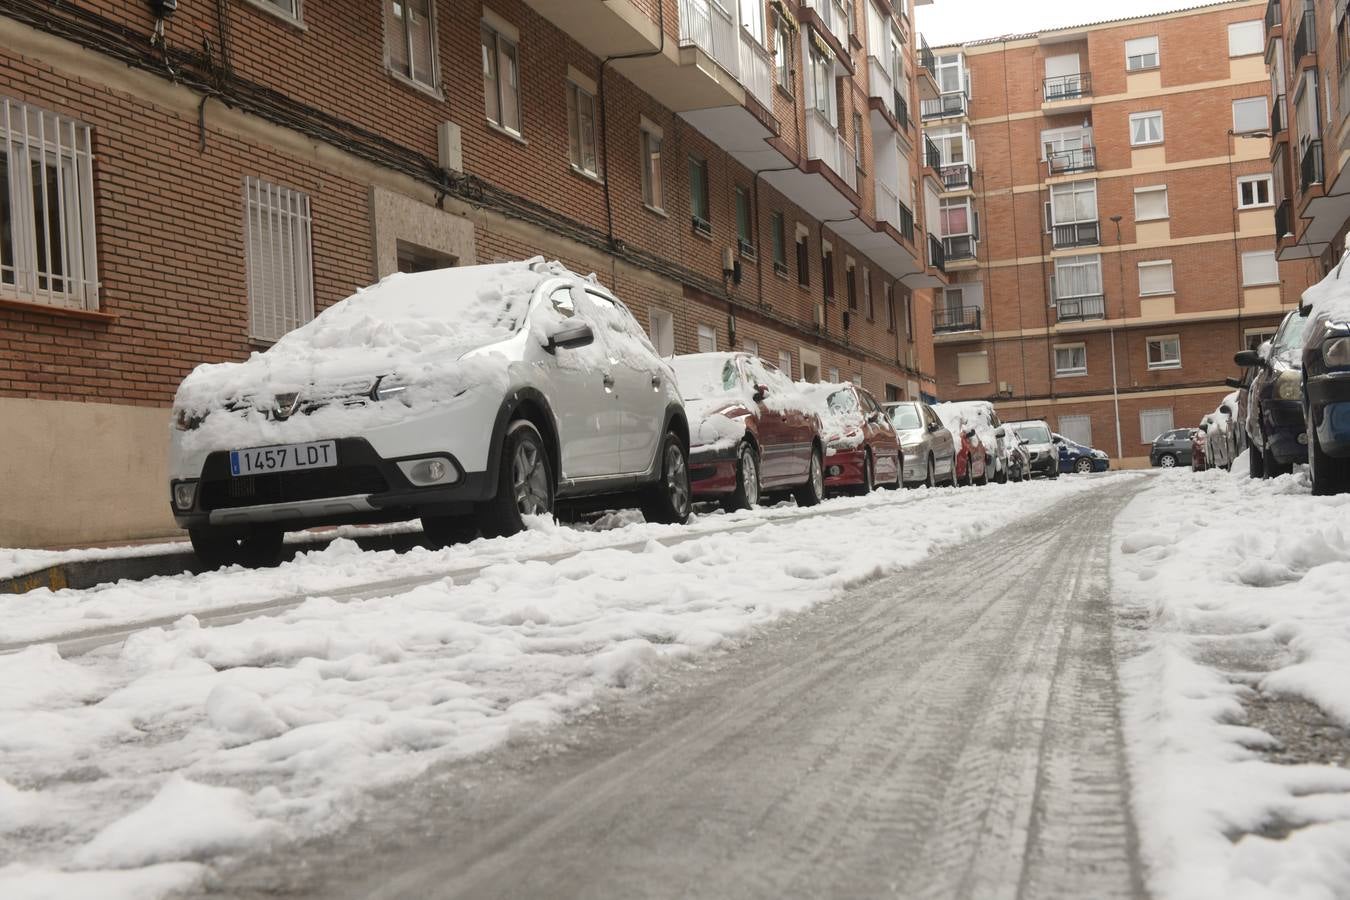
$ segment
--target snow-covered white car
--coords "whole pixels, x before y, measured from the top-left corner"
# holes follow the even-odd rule
[[[322,524],[382,522],[420,517],[427,535],[434,542],[516,533],[528,515],[552,513],[556,504],[604,495],[637,500],[650,521],[683,522],[689,514],[688,426],[674,375],[621,301],[595,281],[538,258],[527,261],[391,275],[331,307],[245,362],[201,365],[186,377],[175,396],[170,489],[173,515],[205,563],[270,562],[278,556],[285,531]]]
[[[1204,456],[1206,468],[1215,468],[1230,469],[1240,450],[1237,434],[1238,426],[1235,420],[1239,392],[1233,391],[1225,397],[1219,406],[1202,421],[1205,449]]]
[[[992,455],[991,477],[1001,484],[1009,480],[1019,481],[1029,476],[1029,458],[1016,435],[1005,427],[990,401],[975,400],[971,401],[951,401],[933,404],[933,409],[950,429],[953,423],[964,423],[957,427],[975,429],[987,452]]]

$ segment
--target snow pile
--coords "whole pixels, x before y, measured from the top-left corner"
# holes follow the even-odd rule
[[[1000,444],[999,440],[995,435],[996,427],[992,424],[994,412],[992,405],[986,401],[953,401],[934,404],[932,408],[949,431],[956,435],[973,428],[985,449],[992,457],[997,455]]]
[[[1215,469],[1204,473],[1167,473],[1129,505],[1116,522],[1113,579],[1125,621],[1143,626],[1122,629],[1125,724],[1141,839],[1155,897],[1189,899],[1344,897],[1350,878],[1350,771],[1330,765],[1274,763],[1262,751],[1305,744],[1307,736],[1285,718],[1273,717],[1275,734],[1250,725],[1257,692],[1269,698],[1298,698],[1313,704],[1341,728],[1350,728],[1350,496],[1313,498],[1300,474],[1259,481]]]
[[[1350,323],[1350,271],[1345,264],[1350,258],[1350,249],[1347,249],[1340,262],[1318,283],[1305,290],[1302,296],[1302,306],[1312,306],[1309,321],[1324,319],[1333,323]]]
[[[632,523],[601,534],[540,525],[540,530],[434,553],[361,553],[346,542],[274,570],[157,580],[142,595],[223,596],[232,584],[236,601],[289,593],[299,581],[349,566],[370,582],[434,570],[433,561],[482,566],[472,581],[449,576],[394,594],[341,602],[320,594],[283,613],[209,629],[187,616],[172,627],[140,630],[119,646],[62,663],[83,673],[56,672],[50,651],[31,651],[6,659],[5,679],[28,684],[53,676],[82,684],[77,697],[54,693],[36,710],[15,690],[0,708],[0,756],[16,823],[44,819],[0,834],[0,896],[79,895],[73,870],[110,868],[108,895],[132,872],[145,873],[144,897],[171,880],[200,877],[191,866],[221,854],[240,854],[287,837],[307,837],[350,825],[355,795],[416,776],[437,762],[478,754],[591,709],[616,690],[635,690],[659,680],[673,663],[727,646],[757,628],[836,597],[848,587],[915,563],[938,549],[972,538],[1097,486],[1099,481],[1062,482],[987,491],[880,492],[804,511],[791,506],[703,517],[687,528]],[[127,587],[64,598],[69,616],[104,606],[124,614]],[[561,548],[590,549],[556,561],[520,558]],[[658,537],[683,537],[667,547]]]
[[[852,384],[796,382],[797,386],[821,421],[828,452],[858,448],[864,441],[864,417]]]

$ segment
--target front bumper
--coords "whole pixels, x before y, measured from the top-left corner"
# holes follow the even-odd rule
[[[1029,470],[1032,475],[1040,475],[1048,477],[1059,472],[1059,461],[1058,454],[1047,451],[1031,451],[1029,459]]]
[[[857,486],[864,483],[865,450],[861,447],[852,449],[836,449],[824,459],[826,489]]]
[[[1307,432],[1304,411],[1301,402],[1294,400],[1265,399],[1261,403],[1260,414],[1262,427],[1266,440],[1266,448],[1280,464],[1287,465],[1307,462]]]
[[[487,499],[495,493],[486,471],[465,472],[460,460],[448,453],[418,455],[418,459],[434,455],[450,462],[459,476],[454,482],[419,488],[406,478],[396,459],[383,458],[365,438],[344,438],[336,440],[338,465],[332,467],[232,477],[228,450],[208,453],[197,478],[175,478],[170,485],[171,510],[178,525],[183,528],[209,526],[244,531],[259,524],[280,524],[291,529],[315,525],[395,521],[422,515],[452,515],[470,512],[473,504]],[[190,508],[182,509],[173,503],[174,487],[183,482],[196,482],[196,490]]]
[[[1307,379],[1306,388],[1310,413],[1320,447],[1325,454],[1335,457],[1350,457],[1350,372],[1335,372]]]
[[[694,499],[705,499],[711,497],[719,497],[734,492],[737,486],[737,445],[728,447],[716,448],[696,448],[691,450],[690,455],[689,473],[691,490]]]

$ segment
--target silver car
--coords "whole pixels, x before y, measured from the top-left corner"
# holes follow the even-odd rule
[[[1053,444],[1049,425],[1044,420],[1024,420],[1006,424],[1006,428],[1011,429],[1026,453],[1028,466],[1026,477],[1040,476],[1055,480],[1059,474],[1059,458],[1058,447]]]
[[[953,436],[928,404],[917,401],[901,401],[882,404],[897,433],[901,445],[903,462],[902,481],[907,486],[946,484],[956,485],[956,448]]]

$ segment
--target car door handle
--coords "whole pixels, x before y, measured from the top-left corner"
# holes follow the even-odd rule
[[[654,389],[659,389],[662,383],[662,377],[658,374],[653,374],[651,377],[651,384]]]
[[[605,389],[609,390],[613,388],[615,383],[614,377],[609,373],[603,373],[602,382]]]

